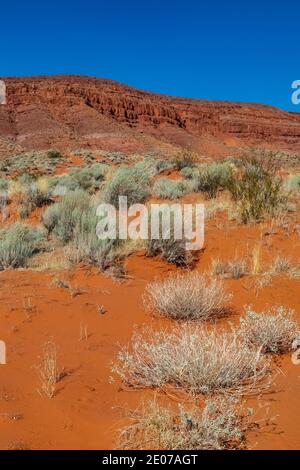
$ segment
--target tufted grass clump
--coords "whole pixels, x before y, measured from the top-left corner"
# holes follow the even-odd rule
[[[216,198],[219,191],[227,188],[228,182],[233,178],[233,174],[231,165],[225,161],[221,163],[213,163],[202,168],[200,170],[198,175],[196,175],[195,179],[197,190],[205,193],[211,199]]]
[[[130,346],[122,349],[114,366],[113,371],[119,375],[126,386],[137,389],[151,387],[155,388],[162,387],[166,385],[192,393],[207,395],[225,393],[249,394],[262,392],[268,389],[270,385],[269,374],[270,359],[262,353],[260,349],[248,344],[236,330],[226,331],[209,330],[200,325],[182,323],[172,329],[156,331],[150,329],[140,332],[135,332]]]
[[[66,194],[61,201],[47,208],[42,217],[42,221],[48,232],[53,234],[58,240],[64,244],[68,243],[73,238],[75,227],[83,212],[90,211],[90,198],[88,194],[82,190],[78,190],[76,191],[71,191]]]
[[[190,406],[179,404],[177,408],[160,405],[155,401],[143,402],[138,409],[129,413],[129,424],[120,431],[119,445],[120,449],[129,450],[135,449],[142,450],[154,449],[165,450],[231,450],[244,449],[246,445],[247,431],[253,427],[252,409],[246,411],[244,405],[239,403],[234,398],[220,399],[207,399],[202,407],[194,405]]]
[[[292,344],[299,334],[300,330],[299,327],[295,321],[293,312],[281,306],[268,311],[259,313],[255,312],[249,307],[247,307],[245,316],[241,320],[241,329],[242,335],[249,345],[261,348],[262,351],[266,353],[274,353],[278,354],[287,352],[292,350]]]
[[[293,175],[289,175],[289,176],[285,182],[284,185],[284,189],[288,192],[296,193],[296,194],[300,192],[300,175],[295,174]]]
[[[192,266],[194,259],[192,253],[186,249],[186,241],[183,239],[176,239],[172,234],[167,238],[161,237],[158,239],[154,239],[150,238],[147,242],[147,246],[146,255],[152,257],[159,256],[163,260],[178,267],[183,268],[188,268]]]
[[[234,279],[239,279],[243,277],[247,274],[247,264],[245,260],[241,259],[234,259],[226,262],[218,260],[214,260],[212,266],[212,270],[213,274],[228,277]]]
[[[179,274],[173,275],[162,281],[157,281],[150,283],[146,286],[144,297],[144,305],[149,309],[173,320],[185,321],[200,320],[206,321],[215,319],[224,316],[228,311],[227,303],[230,297],[226,292],[222,281],[217,279],[211,279],[197,272],[190,272],[183,274]]]
[[[45,249],[45,232],[40,228],[33,227],[19,223],[15,223],[0,230],[0,269],[3,270],[10,267],[13,268],[25,267],[27,260],[35,254]]]
[[[282,179],[274,174],[257,160],[254,160],[250,162],[246,162],[242,174],[241,178],[233,178],[228,181],[227,187],[231,194],[233,200],[237,203],[238,207],[239,215],[241,222],[245,224],[253,222],[258,222],[262,220],[267,216],[274,217],[287,206],[287,197],[284,193]]]

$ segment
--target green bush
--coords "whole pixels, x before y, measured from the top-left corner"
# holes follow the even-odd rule
[[[111,180],[107,184],[104,194],[104,201],[113,205],[117,208],[119,207],[119,196],[126,196],[127,198],[128,206],[137,203],[143,203],[150,194],[150,182],[149,175],[139,167],[121,167],[113,175]]]
[[[263,219],[265,215],[275,216],[279,209],[283,207],[287,200],[282,191],[283,187],[281,178],[274,176],[258,164],[251,163],[246,165],[241,178],[239,179],[232,178],[228,181],[227,186],[234,201],[238,202],[238,209],[242,223],[257,222]]]
[[[90,193],[92,193],[99,189],[105,177],[105,175],[108,169],[108,165],[103,164],[99,163],[94,164],[89,166],[83,167],[78,167],[71,169],[69,173],[66,175],[61,176],[52,178],[50,183],[53,195],[61,195],[61,189],[59,188],[64,188],[64,192],[71,191],[75,191],[81,189]]]
[[[0,230],[0,269],[24,267],[28,258],[45,248],[45,240],[44,233],[41,229],[17,223]]]
[[[0,178],[0,192],[3,193],[7,192],[8,190],[9,184],[7,180],[3,178]]]
[[[205,192],[209,198],[215,198],[219,190],[227,188],[228,181],[232,179],[232,169],[230,165],[226,163],[214,163],[209,165],[202,171],[200,169],[199,175],[195,177],[197,184],[197,190]]]
[[[73,238],[76,225],[83,212],[90,211],[90,198],[88,194],[81,190],[68,192],[63,198],[62,201],[55,204],[47,208],[42,217],[45,228],[50,232],[60,241],[64,244],[68,243]]]
[[[153,193],[156,197],[164,199],[170,199],[172,200],[180,198],[189,192],[191,188],[188,183],[189,182],[178,180],[171,180],[167,178],[159,178],[154,184],[153,189]]]
[[[194,167],[192,168],[188,167],[184,167],[180,172],[183,177],[191,180],[199,178],[200,172],[199,167]]]
[[[89,211],[83,212],[80,215],[77,219],[76,224],[74,228],[71,249],[73,261],[80,262],[86,262],[95,266],[101,271],[104,271],[116,264],[118,257],[118,249],[120,244],[119,240],[100,240],[97,236],[96,228],[99,219],[96,215],[95,210],[91,208]]]

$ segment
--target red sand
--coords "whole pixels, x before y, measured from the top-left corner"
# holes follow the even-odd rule
[[[118,429],[124,421],[121,410],[125,408],[135,408],[143,397],[154,397],[155,391],[125,391],[118,380],[111,382],[111,365],[121,345],[128,343],[135,327],[140,328],[145,324],[152,324],[156,328],[169,324],[166,320],[154,318],[145,313],[142,303],[142,293],[147,282],[158,276],[164,277],[175,268],[158,260],[147,258],[141,253],[128,257],[127,264],[129,278],[119,283],[100,274],[94,270],[79,268],[71,272],[43,272],[31,270],[11,270],[0,273],[0,294],[1,304],[0,323],[1,339],[7,343],[7,365],[0,366],[0,449],[27,447],[34,449],[102,449],[115,447]],[[300,404],[300,367],[292,364],[290,355],[276,360],[283,372],[276,379],[276,393],[249,402],[258,410],[263,404],[263,410],[269,409],[268,417],[277,416],[275,428],[269,426],[249,435],[250,448],[297,449],[300,445],[300,430],[297,420]],[[249,253],[255,244],[261,239],[264,262],[271,260],[279,253],[287,255],[298,261],[300,253],[299,236],[294,232],[289,238],[281,233],[262,237],[263,227],[235,227],[231,224],[221,230],[210,221],[206,234],[206,246],[197,263],[196,270],[207,270],[214,258],[229,259],[236,254],[240,256]],[[254,291],[252,277],[246,277],[240,280],[225,280],[226,285],[233,294],[232,304],[236,311],[229,320],[236,323],[243,311],[243,305],[252,304],[255,310],[264,309],[273,305],[284,305],[294,309],[300,322],[299,280],[284,277],[275,277],[270,286]],[[52,400],[38,394],[39,385],[36,369],[43,345],[49,339],[53,339],[58,347],[59,365],[68,371],[68,375],[59,382],[57,394]],[[52,282],[56,278],[67,280],[73,290],[80,290],[79,295],[71,297],[70,290],[58,287]],[[87,329],[88,339],[79,341],[81,327]],[[99,314],[98,307],[103,305],[106,311],[104,315]],[[217,323],[223,329],[227,320]]]

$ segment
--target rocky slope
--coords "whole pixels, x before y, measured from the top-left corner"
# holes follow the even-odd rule
[[[59,76],[4,78],[7,90],[7,105],[0,105],[0,134],[2,153],[5,148],[43,149],[56,147],[63,149],[93,148],[131,152],[144,151],[157,148],[166,151],[179,147],[189,148],[203,154],[218,155],[237,153],[247,147],[263,147],[300,152],[300,114],[286,112],[269,106],[218,101],[198,100],[173,97],[141,91],[113,81],[88,77],[67,75]]]

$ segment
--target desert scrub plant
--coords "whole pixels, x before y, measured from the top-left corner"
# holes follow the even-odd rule
[[[187,150],[181,150],[172,161],[173,167],[179,171],[180,171],[184,168],[193,168],[195,165],[196,159],[196,155],[193,153]]]
[[[299,328],[294,319],[294,311],[288,310],[283,306],[274,308],[266,312],[257,313],[253,311],[251,307],[247,307],[245,316],[240,319],[241,325],[241,333],[246,342],[251,346],[258,347],[265,353],[284,353],[292,350],[292,344],[293,342],[299,334]]]
[[[213,274],[217,275],[221,275],[229,277],[233,279],[239,279],[243,277],[247,272],[247,265],[245,261],[243,260],[237,259],[233,259],[235,260],[225,262],[218,260],[214,260],[212,264],[212,270]]]
[[[227,188],[229,179],[230,181],[233,177],[233,174],[231,165],[225,162],[226,163],[213,163],[204,167],[199,169],[199,174],[194,177],[196,187],[198,191],[205,192],[209,198],[215,198],[220,190]]]
[[[140,168],[138,167],[121,167],[112,176],[111,180],[107,182],[107,184],[104,190],[104,201],[115,206],[117,209],[119,206],[119,196],[126,196],[128,205],[131,205],[137,203],[143,203],[150,194],[150,182],[149,175]]]
[[[173,275],[162,281],[158,281],[150,283],[146,286],[144,297],[144,306],[149,309],[162,315],[174,320],[188,321],[195,320],[212,320],[225,315],[228,311],[226,304],[231,297],[225,291],[223,282],[217,279],[211,279],[197,272],[187,272],[189,273]]]
[[[82,190],[81,190],[67,192],[61,201],[47,208],[42,217],[42,221],[48,232],[53,234],[58,240],[64,244],[68,243],[73,237],[75,227],[83,212],[90,211],[90,196]]]
[[[300,190],[300,175],[289,175],[284,184],[284,188],[287,192],[298,193]]]
[[[40,177],[35,181],[24,188],[25,198],[25,202],[27,202],[32,208],[41,207],[51,202],[48,179],[44,177]]]
[[[0,193],[6,193],[8,192],[9,184],[8,180],[5,179],[0,177]]]
[[[66,194],[66,192],[79,190],[81,189],[90,193],[93,193],[98,190],[101,186],[109,169],[108,165],[101,163],[94,163],[94,164],[80,168],[82,167],[77,167],[70,170],[68,174],[51,178],[50,183],[51,189],[53,196],[62,194],[60,193]]]
[[[292,265],[290,260],[281,256],[277,256],[272,264],[271,271],[274,274],[281,274],[290,272],[292,269]]]
[[[67,163],[69,160],[65,157],[59,154],[54,157],[50,155],[49,156],[47,151],[31,151],[1,160],[0,165],[0,171],[4,172],[8,176],[18,176],[23,174],[28,173],[36,175],[54,175],[57,164],[63,163],[63,162]]]
[[[72,242],[69,248],[69,259],[75,263],[84,262],[95,266],[102,272],[112,268],[122,270],[121,265],[121,256],[120,251],[122,243],[119,239],[112,239],[102,240],[97,237],[97,224],[99,220],[96,215],[95,211],[91,210],[79,214],[73,232]]]
[[[10,267],[15,268],[26,266],[27,259],[37,253],[45,249],[45,236],[44,231],[40,228],[33,227],[19,223],[15,223],[0,230],[0,271]]]
[[[258,222],[264,219],[267,215],[272,217],[279,213],[287,205],[287,198],[284,194],[283,189],[282,179],[268,172],[261,166],[257,163],[252,162],[245,167],[241,178],[232,178],[228,180],[227,188],[230,192],[233,199],[238,205],[239,215],[242,223],[246,224],[252,222]]]
[[[146,253],[147,256],[152,257],[158,256],[169,263],[177,266],[183,268],[188,268],[192,266],[194,259],[191,251],[186,250],[186,241],[183,239],[177,239],[171,235],[165,239],[162,235],[159,239],[154,239],[150,238],[147,242]]]
[[[260,349],[249,345],[241,337],[238,331],[219,331],[215,329],[209,330],[201,326],[184,323],[169,330],[154,331],[150,329],[135,333],[132,339],[130,348],[124,347],[119,353],[118,358],[113,367],[113,372],[118,374],[126,386],[134,388],[162,387],[167,385],[192,393],[205,395],[210,394],[230,393],[247,394],[262,392],[268,389],[270,385],[269,369],[271,359],[261,353]]]
[[[154,449],[165,450],[222,450],[245,449],[247,433],[254,426],[251,408],[246,411],[243,405],[233,398],[220,398],[218,399],[206,399],[202,407],[194,405],[188,407],[180,404],[177,409],[160,405],[155,401],[151,401],[141,404],[137,410],[128,412],[129,424],[120,430],[119,447],[125,450],[135,449],[142,450]]]
[[[160,178],[154,183],[153,188],[153,194],[157,197],[163,199],[169,199],[174,200],[182,197],[190,191],[191,187],[188,182],[181,180],[171,180],[168,178]]]

